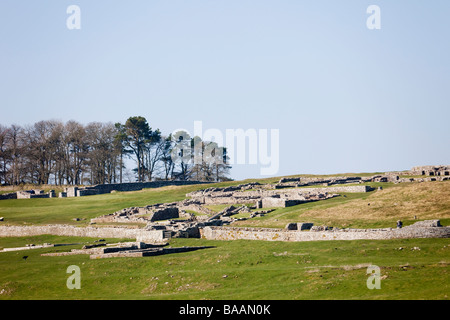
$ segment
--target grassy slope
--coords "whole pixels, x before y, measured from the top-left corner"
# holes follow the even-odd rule
[[[171,245],[212,245],[216,248],[180,254],[138,259],[129,258],[90,260],[88,256],[42,257],[43,252],[66,251],[79,246],[39,249],[17,252],[0,253],[0,299],[448,299],[449,285],[450,239],[420,239],[377,241],[332,241],[295,243],[251,241],[211,241],[196,239],[171,239]],[[238,222],[242,225],[280,227],[291,221],[305,221],[343,227],[363,227],[392,226],[399,217],[409,224],[415,214],[420,219],[439,218],[446,226],[450,219],[449,200],[450,181],[417,184],[383,184],[384,190],[361,194],[348,194],[343,197],[286,208],[278,209],[264,217]],[[174,201],[184,199],[186,193],[199,188],[199,185],[145,190],[138,192],[119,193],[68,199],[36,199],[0,201],[0,216],[5,217],[5,223],[28,224],[62,223],[85,224],[92,218],[127,207]],[[72,243],[95,240],[66,237],[41,236],[22,238],[0,238],[0,247],[23,246],[28,243]],[[383,277],[381,290],[369,290],[366,286],[368,264],[379,265]],[[82,274],[82,290],[66,289],[67,267],[73,264],[80,266]],[[87,219],[80,222],[71,221],[75,217]],[[238,184],[242,182],[229,182],[220,185]],[[25,255],[30,256],[26,261],[21,258]],[[421,250],[410,250],[418,246]]]
[[[278,209],[264,217],[238,222],[234,225],[246,226],[283,227],[290,222],[312,222],[318,225],[326,225],[338,227],[366,228],[395,227],[398,219],[402,220],[405,226],[415,221],[414,216],[419,220],[440,219],[442,224],[448,225],[450,221],[450,181],[443,182],[409,183],[396,184],[386,183],[371,183],[372,186],[383,186],[383,190],[366,193],[348,193],[343,196],[321,201],[308,203],[286,208]]]
[[[66,223],[83,225],[88,223],[89,219],[117,211],[124,208],[137,206],[143,206],[157,203],[179,201],[185,199],[185,194],[202,187],[196,186],[184,186],[182,187],[167,187],[155,189],[145,189],[141,191],[131,192],[117,192],[117,193],[74,198],[27,199],[11,200],[4,200],[0,201],[0,216],[4,217],[8,224],[21,224],[25,223],[32,224]],[[78,222],[73,221],[74,218],[86,219]]]
[[[384,190],[365,193],[349,193],[342,196],[322,201],[307,203],[287,208],[279,208],[264,217],[238,222],[237,226],[284,227],[288,222],[305,221],[339,227],[393,227],[398,219],[403,220],[406,225],[414,221],[414,216],[421,220],[428,219],[439,219],[447,225],[450,221],[450,181],[443,182],[409,183],[396,184],[386,183],[370,183],[375,187],[382,186]],[[65,223],[77,225],[87,225],[90,219],[125,208],[135,206],[143,206],[156,203],[178,201],[185,198],[186,193],[202,188],[206,188],[213,185],[203,185],[201,186],[175,186],[156,189],[147,189],[135,192],[123,192],[77,198],[68,198],[5,200],[0,201],[0,215],[6,219],[3,223],[14,224],[36,224]],[[219,186],[241,183],[239,182],[229,182],[215,185]],[[210,206],[211,210],[227,206]],[[80,221],[73,221],[74,217],[84,219]]]

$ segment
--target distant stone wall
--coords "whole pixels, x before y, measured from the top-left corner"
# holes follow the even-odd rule
[[[16,194],[17,195],[17,199],[21,199],[40,198],[48,198],[50,197],[49,193],[45,193],[41,190],[28,190],[24,191],[17,191]]]
[[[247,197],[248,198],[241,197],[243,198],[230,196],[228,197],[210,197],[194,198],[198,200],[203,204],[208,205],[224,204],[228,204],[230,205],[234,204],[249,203],[253,203],[257,200]]]
[[[136,239],[136,241],[151,242],[160,242],[164,240],[163,231],[157,230],[151,230],[151,231],[140,229],[105,227],[79,227],[67,225],[47,225],[43,226],[0,226],[0,237],[10,237],[33,236],[47,234],[51,235],[64,236],[89,237],[96,238],[123,238]]]
[[[310,202],[310,200],[298,200],[281,198],[273,197],[266,197],[261,199],[261,208],[268,208],[283,207],[281,208],[293,206],[298,204],[306,202]]]
[[[304,241],[336,240],[391,239],[424,238],[450,238],[450,227],[442,227],[438,220],[427,220],[413,225],[398,229],[387,228],[383,229],[333,229],[325,231],[305,231],[301,231],[301,229],[308,229],[310,225],[305,228],[300,227],[295,230],[268,228],[254,228],[234,227],[212,226],[203,224],[203,226],[198,225],[194,231],[192,237],[199,237],[210,240],[235,240],[239,239],[252,240],[277,241],[289,241],[293,242]],[[151,230],[131,228],[115,227],[79,227],[67,225],[47,225],[43,226],[0,226],[0,237],[12,237],[33,236],[47,234],[51,235],[66,236],[101,238],[121,238],[136,239],[136,241],[158,243],[163,242],[165,238],[170,237],[166,230]],[[324,230],[320,228],[316,230]]]
[[[168,208],[164,208],[157,210],[154,211],[150,219],[151,221],[155,221],[172,219],[179,218],[179,211],[178,207],[166,207]]]
[[[169,181],[164,180],[160,181],[143,182],[127,183],[101,184],[89,187],[70,187],[66,188],[66,197],[77,197],[82,196],[102,194],[109,193],[113,191],[138,191],[147,188],[156,188],[168,186],[178,186],[187,185],[206,184],[210,182],[198,181]]]
[[[245,228],[223,227],[215,227],[210,226],[201,228],[200,233],[202,238],[210,240],[235,240],[239,239],[252,240],[279,241],[291,241],[295,242],[300,241],[338,240],[352,240],[375,239],[396,239],[419,238],[446,238],[450,237],[450,227],[406,227],[399,229],[344,229],[337,231],[305,231],[265,228]]]
[[[249,203],[256,204],[264,208],[275,207],[286,207],[306,202],[326,199],[335,196],[332,194],[345,192],[352,193],[358,193],[367,192],[373,190],[370,186],[364,185],[357,185],[353,186],[337,186],[333,187],[301,188],[292,187],[284,189],[260,189],[247,191],[243,191],[240,186],[236,187],[216,188],[209,188],[204,190],[200,190],[189,193],[186,196],[196,200],[200,203],[208,205],[221,204],[238,204]]]
[[[354,186],[338,186],[334,187],[314,188],[304,188],[305,191],[315,192],[319,192],[338,193],[364,193],[373,190],[373,188],[369,186],[365,185],[358,185]]]
[[[0,200],[15,199],[17,199],[17,193],[15,192],[11,192],[13,193],[9,193],[1,194],[0,196]]]
[[[413,175],[417,175],[438,176],[450,176],[450,166],[442,165],[438,165],[440,166],[416,166],[411,169],[409,173],[409,174]]]

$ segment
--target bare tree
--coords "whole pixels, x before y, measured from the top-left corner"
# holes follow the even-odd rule
[[[25,156],[27,163],[27,171],[31,182],[39,184],[48,184],[57,160],[57,155],[60,133],[57,129],[60,129],[60,123],[56,121],[40,121],[29,127],[24,130],[24,138],[26,142],[24,144]]]
[[[84,127],[79,123],[72,120],[66,123],[66,130],[67,134],[65,142],[66,146],[66,179],[69,184],[78,185],[83,183],[83,176],[84,170],[87,160],[88,145],[86,141],[86,133]]]
[[[88,146],[87,163],[89,168],[90,182],[92,184],[112,183],[114,179],[118,154],[117,154],[114,143],[115,141],[116,127],[111,123],[92,122],[87,125],[85,129],[86,133],[86,141]]]
[[[124,156],[129,154],[129,153],[126,147],[127,145],[127,138],[125,126],[120,123],[115,123],[115,129],[116,129],[114,137],[114,147],[115,151],[119,156],[119,161],[118,165],[119,169],[119,182],[121,183],[123,182],[123,178],[124,160]]]
[[[9,174],[9,184],[17,185],[25,181],[26,170],[25,172],[24,158],[22,158],[24,145],[23,140],[23,130],[20,126],[13,124],[8,131],[7,138],[7,147],[9,150],[10,163]]]
[[[124,175],[124,156],[132,155],[137,163],[136,173],[138,181],[151,180],[158,178],[185,180],[220,181],[228,179],[229,167],[226,162],[226,150],[213,142],[201,141],[198,137],[192,138],[185,132],[180,132],[164,137],[159,130],[152,131],[144,117],[130,117],[125,125],[108,123],[94,122],[84,125],[72,120],[65,123],[53,120],[42,121],[23,127],[17,125],[5,126],[0,124],[0,184],[18,184],[25,183],[71,185],[111,183],[118,181],[122,182],[124,177],[128,180],[132,180],[129,169]]]
[[[150,138],[146,141],[145,148],[144,158],[145,172],[147,176],[147,181],[152,181],[153,177],[157,174],[159,169],[159,165],[161,162],[161,157],[164,145],[160,142],[162,141],[160,130],[156,130],[151,133]]]
[[[7,138],[9,134],[9,128],[0,124],[0,185],[3,184],[7,184],[7,176],[8,164],[10,159],[9,150],[7,146]]]
[[[169,177],[172,178],[174,167],[174,163],[171,155],[173,147],[172,135],[170,134],[166,137],[162,137],[162,138],[160,142],[161,146],[161,150],[160,159],[163,165],[163,169],[164,179],[169,181]]]

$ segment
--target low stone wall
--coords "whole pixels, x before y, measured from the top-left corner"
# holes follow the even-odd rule
[[[204,190],[195,191],[187,194],[186,196],[196,200],[203,204],[209,205],[212,204],[231,204],[256,203],[263,198],[262,207],[285,207],[295,205],[305,201],[303,200],[319,200],[327,198],[327,195],[331,195],[337,193],[364,193],[373,190],[372,187],[364,185],[356,185],[354,186],[337,186],[333,187],[301,188],[296,188],[292,187],[285,189],[264,189],[247,191],[233,190],[229,191],[230,187],[224,188],[212,188]]]
[[[152,221],[166,220],[170,219],[174,219],[179,218],[179,209],[176,207],[168,207],[163,209],[155,210],[150,219]]]
[[[176,203],[171,203],[167,204],[161,204],[151,205],[144,207],[132,207],[123,209],[116,212],[91,219],[92,223],[116,222],[125,223],[147,223],[155,221],[163,220],[176,219],[180,217],[180,211]]]
[[[265,228],[245,228],[223,227],[213,227],[209,226],[200,229],[201,238],[212,240],[235,240],[239,239],[252,240],[279,241],[308,241],[331,240],[352,240],[375,239],[396,239],[419,238],[446,238],[450,237],[450,227],[406,227],[399,229],[344,229],[337,231],[305,231]]]
[[[240,198],[229,196],[231,197],[210,197],[196,198],[204,204],[206,205],[227,204],[231,205],[234,204],[249,203],[253,203],[257,200],[249,198]]]
[[[123,238],[136,239],[136,241],[151,242],[160,242],[164,240],[163,231],[159,230],[151,230],[151,231],[140,229],[105,227],[78,227],[67,225],[47,225],[45,226],[0,226],[0,237],[10,237],[33,236],[47,234],[51,235],[84,237],[101,238]]]
[[[16,194],[17,194],[16,198],[18,199],[22,199],[41,198],[49,198],[51,194],[47,193],[43,193],[43,191],[41,190],[28,190],[26,191],[17,191]]]
[[[186,185],[207,184],[211,182],[197,181],[170,181],[162,180],[160,181],[141,182],[129,183],[101,184],[88,187],[69,187],[66,189],[67,197],[74,197],[92,195],[109,193],[113,191],[137,191],[141,190],[145,188],[156,188],[168,186],[181,186]]]
[[[0,200],[17,199],[17,193],[15,192],[10,193],[0,194]]]
[[[268,208],[283,207],[281,208],[293,206],[298,204],[313,201],[311,200],[298,200],[281,198],[271,197],[266,197],[261,199],[261,208]]]

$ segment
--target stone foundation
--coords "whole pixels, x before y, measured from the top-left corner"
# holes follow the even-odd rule
[[[78,197],[92,195],[111,193],[113,191],[138,191],[147,188],[156,188],[168,186],[180,186],[184,185],[207,184],[211,182],[197,181],[170,181],[162,180],[160,181],[141,182],[129,183],[101,184],[88,187],[70,187],[66,188],[65,192],[67,197]]]
[[[0,226],[0,237],[15,237],[32,236],[48,234],[49,235],[82,237],[103,238],[121,238],[136,239],[136,241],[151,242],[160,242],[164,241],[164,235],[162,230],[150,230],[113,227],[78,227],[67,225],[47,225],[45,226]]]
[[[25,191],[16,191],[17,197],[15,198],[20,199],[41,198],[48,198],[50,197],[50,193],[45,193],[41,190],[29,190]]]
[[[409,174],[414,175],[438,176],[450,176],[450,166],[441,165],[439,166],[418,166],[414,167],[410,170]]]
[[[291,241],[295,242],[300,241],[340,240],[360,240],[369,239],[373,240],[392,239],[423,238],[446,238],[450,237],[450,227],[422,227],[423,223],[398,229],[393,229],[389,228],[383,229],[334,229],[326,231],[306,231],[266,228],[248,228],[218,227],[208,226],[200,229],[201,238],[211,240],[235,240],[239,239],[252,240],[277,241]],[[427,221],[424,225],[431,225]]]
[[[12,192],[10,193],[0,194],[0,200],[17,199],[17,192]]]

